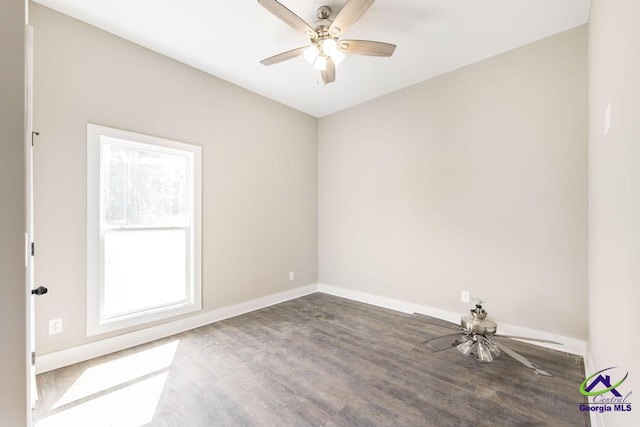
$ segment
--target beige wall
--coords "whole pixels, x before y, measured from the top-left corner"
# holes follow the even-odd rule
[[[43,7],[33,4],[30,18],[35,30],[35,99],[34,127],[40,132],[35,153],[35,186],[37,258],[36,280],[49,286],[50,293],[36,302],[36,327],[38,351],[43,354],[88,342],[85,336],[86,232],[86,126],[88,122],[195,144],[203,147],[203,298],[205,311],[317,282],[317,120],[313,118]],[[64,333],[48,336],[48,319],[63,318]],[[289,271],[295,271],[295,281],[289,281]]]
[[[21,0],[3,0],[0,9],[0,126],[1,133],[0,178],[0,277],[0,343],[0,427],[26,426],[29,416],[29,409],[27,403],[27,379],[26,300],[24,238],[25,226],[25,158],[24,154],[25,112],[25,37],[25,2]]]
[[[580,339],[587,337],[587,117],[586,30],[583,26],[320,119],[319,138],[319,282],[456,312],[463,312],[470,306],[459,301],[463,289],[488,301],[487,308],[495,319],[512,324]]]
[[[494,317],[514,324],[585,339],[586,335],[586,238],[587,232],[586,141],[586,29],[581,27],[319,120],[319,282],[456,311],[467,309],[458,299],[462,288],[485,298]],[[36,154],[36,191],[38,251],[37,281],[48,284],[52,293],[37,302],[37,338],[42,353],[84,343],[85,219],[85,125],[88,121],[202,145],[205,149],[204,263],[205,307],[211,309],[316,281],[316,120],[44,8],[34,5],[30,19],[36,28],[36,129],[42,132]],[[640,55],[634,44],[640,38],[638,2],[593,0],[589,37],[589,224],[589,338],[595,370],[617,365],[630,371],[628,390],[639,390],[638,341],[633,339],[632,313],[640,298],[638,162],[640,102]],[[0,45],[4,56],[0,70],[3,146],[0,186],[3,198],[1,336],[4,344],[0,394],[1,425],[22,425],[25,418],[24,311],[22,252],[14,250],[23,238],[22,162],[22,0],[2,3]],[[607,414],[606,425],[637,425],[640,421],[636,412],[622,415]],[[47,337],[46,321],[55,316],[65,319],[65,334]],[[606,138],[603,131],[604,112],[608,102],[612,105],[612,129]],[[286,274],[296,270],[296,282],[288,283]]]
[[[636,394],[640,391],[640,345],[638,340],[636,324],[640,292],[640,53],[638,45],[640,38],[640,3],[636,1],[616,0],[593,0],[589,30],[589,94],[590,98],[589,121],[589,215],[590,257],[589,280],[589,336],[593,369],[597,371],[613,366],[629,372],[629,378],[619,389],[620,393],[632,391]],[[606,413],[602,418],[606,426],[640,426],[640,412],[637,407],[630,413]],[[607,136],[604,127],[607,104],[611,104],[611,127]],[[640,400],[637,395],[630,400],[637,405]]]

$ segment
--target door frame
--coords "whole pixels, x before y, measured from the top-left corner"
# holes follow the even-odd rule
[[[33,409],[38,398],[35,370],[35,308],[34,297],[31,292],[34,287],[34,260],[35,256],[34,237],[34,213],[33,190],[33,62],[33,27],[26,24],[25,33],[25,94],[26,98],[25,121],[25,172],[26,230],[25,237],[26,287],[28,298],[26,320],[28,371],[28,381],[27,388],[30,401],[29,406]]]

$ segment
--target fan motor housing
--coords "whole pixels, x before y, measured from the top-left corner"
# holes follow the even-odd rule
[[[487,335],[494,335],[497,331],[497,323],[493,321],[485,319],[477,319],[471,316],[461,316],[461,326],[467,331],[486,336]]]

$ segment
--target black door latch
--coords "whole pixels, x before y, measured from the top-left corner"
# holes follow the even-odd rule
[[[44,286],[39,286],[38,288],[34,289],[31,290],[31,294],[34,295],[43,295],[47,293],[48,292],[48,288]]]

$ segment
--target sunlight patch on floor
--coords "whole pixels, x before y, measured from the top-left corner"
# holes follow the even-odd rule
[[[85,370],[69,389],[51,408],[54,409],[100,392],[107,390],[169,367],[173,360],[179,341],[175,341],[162,345],[92,367]]]
[[[35,427],[72,427],[77,426],[108,427],[129,427],[145,425],[153,420],[159,400],[168,376],[168,372],[164,372],[128,386],[87,401],[56,413],[43,419],[37,423]]]
[[[180,340],[174,341],[87,368],[66,392],[49,410],[53,413],[37,423],[36,427],[103,426],[139,426],[152,421],[168,376],[168,368],[172,365]]]

